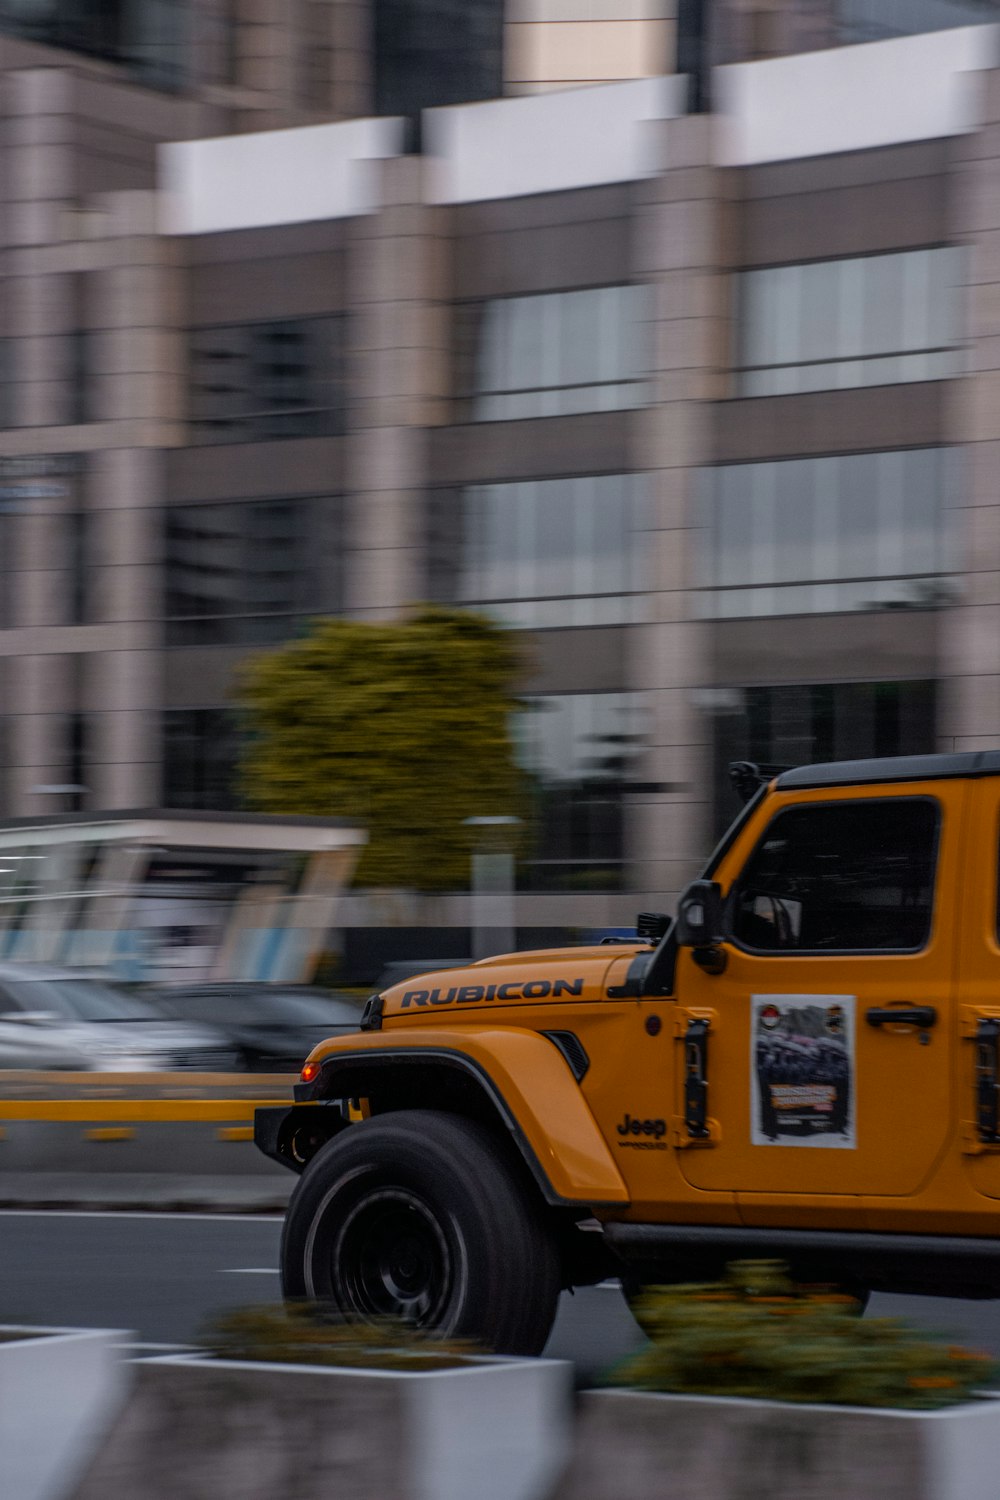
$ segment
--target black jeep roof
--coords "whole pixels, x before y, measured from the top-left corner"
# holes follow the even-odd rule
[[[782,773],[777,777],[776,786],[780,790],[886,782],[895,782],[993,775],[1000,775],[1000,750],[879,758],[802,766]]]

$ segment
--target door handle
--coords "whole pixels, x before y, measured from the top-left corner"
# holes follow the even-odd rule
[[[932,1006],[913,1006],[909,1007],[872,1007],[865,1012],[868,1024],[876,1028],[886,1024],[906,1025],[927,1028],[934,1026],[937,1019],[937,1009]]]

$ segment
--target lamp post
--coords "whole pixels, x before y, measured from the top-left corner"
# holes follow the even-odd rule
[[[511,951],[515,946],[516,928],[514,878],[514,859],[511,832],[522,821],[515,816],[482,816],[464,819],[465,825],[482,831],[478,846],[473,850],[471,863],[472,957],[477,960],[498,952]]]

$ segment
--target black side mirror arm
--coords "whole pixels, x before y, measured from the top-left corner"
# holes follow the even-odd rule
[[[680,898],[678,904],[676,926],[679,945],[696,949],[715,947],[724,940],[723,925],[723,905],[720,885],[714,881],[702,879],[691,882]]]
[[[715,976],[723,974],[728,966],[728,956],[724,947],[714,945],[709,947],[696,948],[692,950],[692,957],[694,961],[705,973]]]

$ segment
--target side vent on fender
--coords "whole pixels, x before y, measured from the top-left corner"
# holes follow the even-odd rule
[[[583,1044],[575,1034],[569,1031],[546,1031],[541,1033],[553,1043],[565,1058],[577,1082],[581,1081],[588,1071],[590,1063],[589,1057]]]

